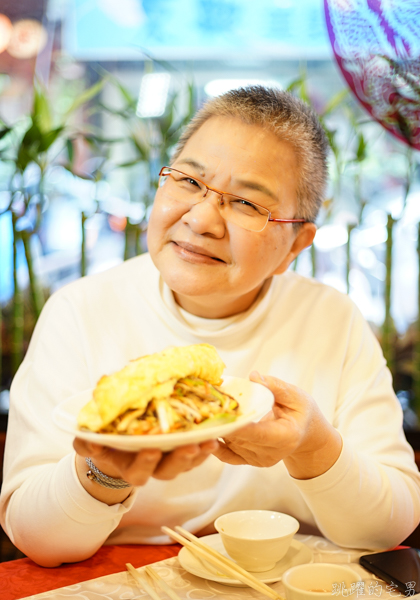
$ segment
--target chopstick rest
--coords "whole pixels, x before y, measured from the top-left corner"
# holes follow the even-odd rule
[[[190,550],[193,554],[197,554],[231,577],[240,581],[248,586],[265,595],[273,600],[285,600],[277,592],[265,584],[250,573],[229,559],[210,547],[195,536],[178,526],[176,528],[179,532],[181,529],[184,534],[183,536],[164,525],[161,530]]]

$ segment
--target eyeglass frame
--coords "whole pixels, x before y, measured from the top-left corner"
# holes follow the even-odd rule
[[[229,192],[224,192],[212,187],[208,185],[200,179],[196,177],[181,171],[172,167],[163,166],[158,174],[159,178],[164,175],[171,175],[163,173],[164,169],[168,169],[170,171],[174,171],[192,179],[195,180],[204,186],[207,190],[203,197],[204,199],[207,195],[208,191],[213,191],[221,196],[220,201],[222,206],[224,205],[223,196],[225,195],[232,196],[237,199],[245,201],[252,205],[254,205],[268,213],[268,217],[266,223],[262,229],[256,233],[263,231],[269,222],[290,223],[306,223],[311,222],[305,219],[283,219],[273,218],[270,210],[246,198],[238,196]]]

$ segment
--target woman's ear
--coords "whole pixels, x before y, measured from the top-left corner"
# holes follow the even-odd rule
[[[293,241],[288,253],[281,263],[274,272],[273,274],[280,274],[286,271],[289,266],[302,251],[307,247],[311,245],[315,236],[317,229],[315,223],[304,223],[296,233]]]

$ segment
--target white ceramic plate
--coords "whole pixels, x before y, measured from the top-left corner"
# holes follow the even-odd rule
[[[110,447],[127,451],[136,451],[146,448],[157,448],[163,451],[169,451],[179,446],[195,443],[200,443],[207,440],[221,438],[253,421],[257,421],[272,409],[273,401],[273,395],[268,389],[261,385],[242,378],[226,377],[221,388],[234,397],[239,403],[242,415],[232,422],[222,425],[183,432],[153,435],[127,435],[105,434],[79,430],[77,424],[77,416],[80,410],[92,397],[92,389],[66,399],[55,408],[53,415],[54,423],[63,430],[81,439]]]
[[[290,547],[283,559],[276,563],[275,567],[269,571],[252,573],[256,578],[267,584],[279,581],[286,570],[294,566],[313,562],[313,553],[307,546],[297,540],[293,539]],[[181,565],[188,572],[199,577],[227,585],[239,587],[246,587],[241,581],[225,576],[218,571],[216,567],[204,560],[200,560],[184,546],[179,553],[178,558]],[[205,536],[199,539],[225,556],[231,559],[225,550],[219,533],[214,535]]]

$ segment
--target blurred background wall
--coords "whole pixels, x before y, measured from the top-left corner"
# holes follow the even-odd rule
[[[241,85],[260,83],[287,89],[311,104],[320,116],[331,143],[330,184],[320,217],[314,246],[303,253],[291,268],[349,293],[369,321],[381,342],[394,377],[395,388],[404,407],[407,428],[416,428],[420,394],[418,312],[420,190],[418,138],[405,111],[397,110],[397,136],[379,111],[386,96],[374,84],[389,76],[393,88],[385,100],[418,111],[420,103],[419,62],[420,14],[415,2],[378,2],[376,14],[368,2],[349,0],[258,0],[0,0],[0,194],[1,416],[6,423],[9,384],[25,353],[33,327],[46,298],[59,287],[80,276],[102,270],[146,249],[145,232],[160,167],[167,163],[184,124],[205,99]],[[364,106],[354,96],[362,89]],[[348,55],[337,56],[346,43]],[[357,74],[363,69],[363,89]]]

